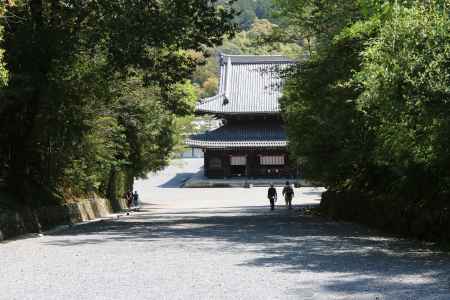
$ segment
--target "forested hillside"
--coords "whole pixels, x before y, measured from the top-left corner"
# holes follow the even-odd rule
[[[235,22],[237,22],[242,29],[247,30],[253,25],[255,19],[266,19],[273,23],[277,23],[279,19],[277,17],[275,13],[274,15],[275,9],[274,4],[272,0],[238,0],[233,6],[240,12],[235,18]]]

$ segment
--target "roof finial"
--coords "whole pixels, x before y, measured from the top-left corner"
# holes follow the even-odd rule
[[[228,57],[226,71],[226,78],[225,91],[225,95],[224,104],[227,104],[229,100],[230,92],[230,82],[231,70],[232,66],[231,59],[232,58]]]

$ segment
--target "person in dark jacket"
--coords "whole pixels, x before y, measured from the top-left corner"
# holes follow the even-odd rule
[[[134,191],[133,196],[133,203],[135,207],[138,207],[139,205],[139,195],[137,191]]]
[[[285,187],[283,189],[282,193],[284,197],[286,202],[286,206],[290,209],[292,209],[292,199],[294,196],[294,191],[292,187],[287,180]]]
[[[275,188],[273,184],[271,184],[268,190],[268,197],[270,202],[271,210],[274,210],[276,201],[277,201],[277,193]]]

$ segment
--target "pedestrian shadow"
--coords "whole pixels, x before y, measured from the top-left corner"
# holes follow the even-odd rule
[[[187,247],[197,251],[220,251],[238,254],[249,251],[253,258],[242,261],[240,266],[260,268],[274,267],[283,272],[333,274],[332,279],[320,283],[320,288],[333,293],[342,293],[356,299],[363,293],[378,292],[387,299],[407,299],[406,295],[414,295],[414,299],[426,299],[432,289],[435,299],[447,299],[450,294],[449,282],[450,276],[450,259],[448,255],[432,251],[420,243],[391,236],[386,236],[363,227],[348,223],[337,223],[317,217],[302,214],[299,210],[305,206],[297,206],[291,211],[279,208],[272,212],[265,206],[243,207],[226,207],[214,210],[193,210],[166,212],[143,212],[131,217],[72,227],[65,231],[52,234],[53,238],[46,244],[65,247],[76,246],[82,243],[107,243],[113,241],[150,243],[167,240],[174,246]],[[296,293],[295,286],[291,293]],[[211,240],[215,243],[204,243]]]

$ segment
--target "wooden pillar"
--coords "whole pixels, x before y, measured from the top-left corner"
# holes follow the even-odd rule
[[[227,151],[223,151],[222,156],[223,165],[224,177],[230,177],[231,175],[231,168],[230,157],[231,153]]]
[[[253,150],[251,150],[247,152],[247,177],[248,177],[252,178],[257,176],[257,159],[256,152]]]
[[[209,151],[205,149],[204,152],[204,175],[205,177],[209,177],[209,173],[208,170],[209,166],[208,161],[209,155]]]

